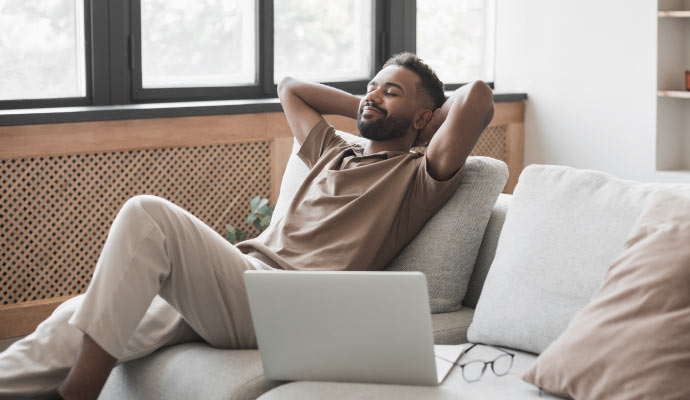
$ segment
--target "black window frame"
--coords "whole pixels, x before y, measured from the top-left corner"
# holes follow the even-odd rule
[[[0,101],[0,111],[20,109],[37,109],[57,107],[124,106],[153,103],[200,102],[206,101],[271,99],[276,97],[276,85],[273,81],[273,0],[257,0],[258,49],[257,54],[257,84],[244,86],[143,89],[141,83],[141,47],[140,0],[84,0],[86,96],[81,98],[35,99]],[[404,51],[416,52],[416,0],[374,0],[374,19],[373,23],[374,49],[369,78],[373,77],[391,55]],[[338,82],[322,82],[326,84],[356,94],[364,94],[369,79]],[[466,83],[446,83],[446,90],[454,90]],[[0,125],[4,124],[0,114]],[[486,82],[493,88],[493,82]]]

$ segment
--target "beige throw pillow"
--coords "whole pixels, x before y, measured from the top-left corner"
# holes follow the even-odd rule
[[[638,220],[626,242],[624,251],[608,270],[604,283],[596,292],[587,306],[576,315],[562,335],[545,350],[523,377],[525,381],[553,393],[580,399],[690,399],[690,386],[687,381],[690,374],[690,199],[659,191]]]

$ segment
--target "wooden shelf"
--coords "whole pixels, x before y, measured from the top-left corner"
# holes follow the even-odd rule
[[[663,18],[690,18],[690,11],[687,11],[683,10],[681,11],[658,11],[658,17]]]
[[[658,90],[657,94],[660,97],[681,98],[685,98],[690,99],[690,91],[665,90]]]
[[[690,171],[690,134],[690,119],[686,116],[690,115],[690,91],[685,90],[685,75],[690,65],[690,43],[687,39],[690,35],[690,0],[657,0],[657,71],[656,134],[655,167],[657,171]]]

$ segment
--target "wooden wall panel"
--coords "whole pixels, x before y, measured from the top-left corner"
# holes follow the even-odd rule
[[[285,169],[292,150],[294,139],[291,137],[280,137],[275,139],[272,143],[271,164],[272,168],[271,185],[271,192],[270,203],[275,205],[280,191],[280,187]]]
[[[249,201],[253,196],[270,197],[272,187],[271,142],[254,141],[243,143],[179,147],[36,157],[26,157],[0,160],[0,213],[4,216],[0,231],[0,259],[3,267],[0,276],[0,306],[81,293],[86,289],[111,224],[120,208],[129,198],[142,194],[155,195],[169,200],[196,216],[220,234],[224,234],[227,223],[246,231],[245,220],[249,211]]]
[[[59,305],[73,296],[63,296],[49,299],[22,303],[3,307],[0,310],[0,339],[21,336],[25,335],[34,331],[40,322],[47,318]]]
[[[518,178],[524,166],[524,123],[520,122],[506,124],[507,129],[506,134],[506,157],[505,161],[509,170],[509,177],[504,192],[512,194],[515,187],[518,181]]]
[[[0,127],[0,158],[76,154],[94,152],[206,145],[268,140],[278,137],[291,135],[289,129],[268,129],[268,122],[283,113],[263,113],[255,114],[143,119],[133,120],[51,124]]]

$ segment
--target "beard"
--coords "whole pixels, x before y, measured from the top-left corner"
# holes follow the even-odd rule
[[[373,105],[369,105],[380,111],[382,114],[377,120],[370,116],[364,117],[362,109],[358,112],[357,123],[360,135],[365,138],[374,141],[384,141],[398,138],[404,136],[409,128],[412,124],[412,115],[408,118],[389,116],[388,112]]]

